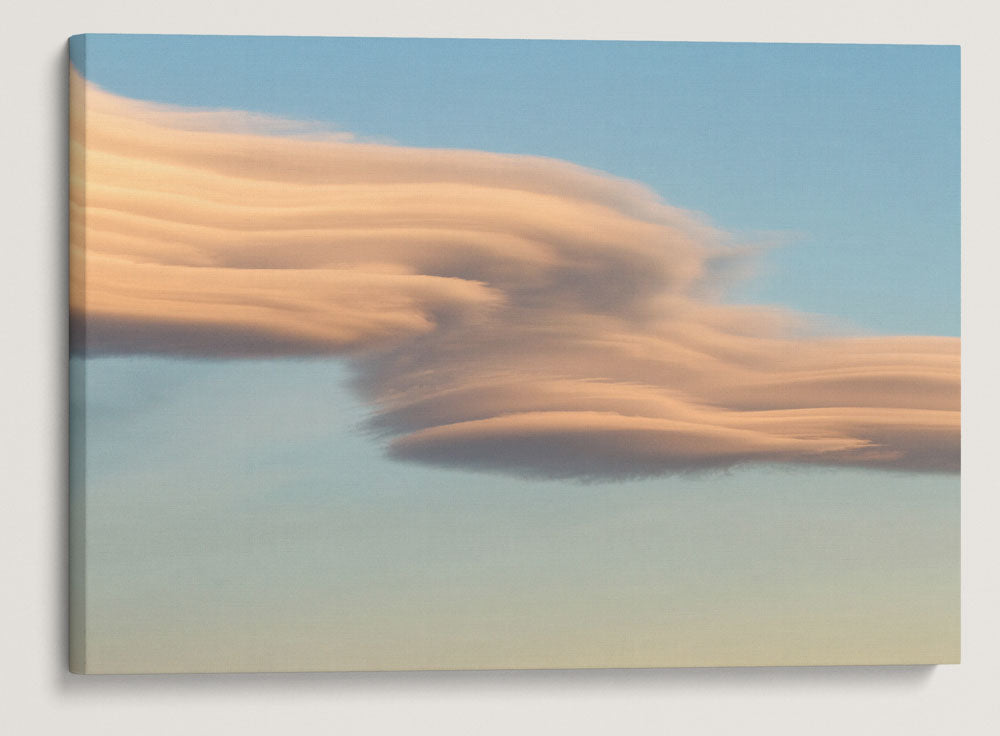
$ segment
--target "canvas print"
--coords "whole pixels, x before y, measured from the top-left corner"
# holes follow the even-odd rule
[[[960,55],[958,47],[439,39],[84,35],[70,40],[71,670],[82,673],[116,673],[954,663],[959,660],[960,268]]]

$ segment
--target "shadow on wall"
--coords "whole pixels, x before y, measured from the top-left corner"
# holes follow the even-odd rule
[[[579,691],[623,689],[632,692],[647,690],[680,692],[692,688],[714,692],[796,690],[814,691],[851,689],[916,691],[930,684],[936,665],[908,666],[760,667],[648,669],[528,670],[312,673],[201,674],[185,675],[100,675],[78,676],[64,672],[59,681],[59,690],[68,697],[132,698],[139,694],[165,694],[210,698],[221,693],[244,693],[250,695],[271,695],[288,692],[306,696],[353,692],[385,695],[425,693],[436,696],[457,691],[504,693],[526,691],[564,694],[568,686]]]

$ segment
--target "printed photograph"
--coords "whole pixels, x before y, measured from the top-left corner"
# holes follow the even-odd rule
[[[87,34],[69,40],[70,374],[70,669],[82,673],[625,668],[956,663],[960,657],[960,48],[954,46],[128,35]]]

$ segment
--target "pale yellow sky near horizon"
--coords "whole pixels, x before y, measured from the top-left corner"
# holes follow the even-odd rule
[[[760,467],[638,481],[590,484],[560,481],[531,481],[385,461],[377,444],[357,429],[366,411],[348,392],[344,367],[325,361],[194,362],[147,358],[87,359],[87,670],[97,672],[679,666],[954,662],[959,656],[959,476],[839,469]],[[301,387],[323,385],[323,393],[304,393]]]

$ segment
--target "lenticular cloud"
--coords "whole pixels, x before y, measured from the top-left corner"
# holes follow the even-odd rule
[[[374,144],[258,116],[179,109],[117,98],[74,76],[71,130],[72,292],[75,350],[90,355],[144,353],[219,358],[341,355],[358,366],[357,388],[372,405],[372,423],[394,458],[542,477],[622,478],[729,466],[754,461],[955,472],[959,462],[959,341],[954,338],[914,337],[843,338],[809,335],[797,316],[780,310],[727,305],[715,299],[717,274],[738,254],[722,234],[689,213],[670,207],[641,185],[545,158]]]

